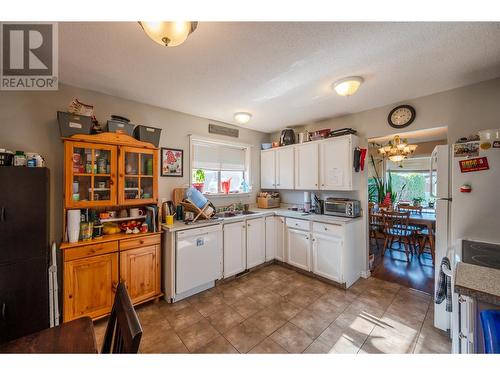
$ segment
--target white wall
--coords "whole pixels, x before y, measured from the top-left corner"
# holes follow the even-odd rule
[[[59,91],[31,92],[12,92],[0,91],[0,148],[41,153],[45,158],[51,174],[51,239],[57,241],[61,239],[62,225],[63,145],[61,141],[55,112],[59,110],[65,111],[74,97],[95,106],[95,114],[100,123],[105,123],[111,114],[119,114],[129,118],[136,124],[143,124],[163,128],[159,146],[184,149],[184,178],[168,177],[159,177],[159,197],[169,199],[173,188],[189,184],[189,133],[209,137],[208,124],[218,122],[186,114],[70,86],[60,85]],[[269,134],[241,128],[239,139],[222,136],[214,137],[253,145],[251,155],[251,183],[255,190],[247,196],[235,199],[229,198],[222,198],[213,201],[217,205],[229,204],[240,199],[243,203],[255,202],[256,191],[260,188],[260,143],[268,141]]]

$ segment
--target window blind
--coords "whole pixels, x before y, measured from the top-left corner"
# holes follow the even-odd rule
[[[245,171],[245,156],[246,152],[245,148],[224,145],[207,142],[196,141],[192,143],[192,151],[193,155],[192,160],[193,168],[196,169],[224,170],[225,171]]]
[[[400,163],[399,162],[395,163],[387,159],[387,169],[391,171],[430,171],[430,157],[414,157],[405,159]]]

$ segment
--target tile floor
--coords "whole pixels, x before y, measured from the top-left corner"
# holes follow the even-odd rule
[[[433,313],[431,297],[427,294],[375,278],[361,279],[346,291],[279,265],[273,264],[174,304],[163,302],[147,304],[136,308],[144,331],[140,349],[140,353],[450,353],[451,343],[444,333],[433,328]],[[106,327],[106,319],[95,323],[99,347]]]

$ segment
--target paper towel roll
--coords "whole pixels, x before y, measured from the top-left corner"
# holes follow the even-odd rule
[[[311,196],[310,192],[306,192],[308,191],[304,192],[304,203],[310,203],[311,201]]]
[[[68,210],[67,213],[67,228],[68,238],[69,242],[74,243],[78,242],[80,229],[80,210]]]

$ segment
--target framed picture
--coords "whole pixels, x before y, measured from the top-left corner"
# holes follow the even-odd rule
[[[168,177],[183,177],[183,150],[179,149],[165,148],[161,147],[161,176]]]

